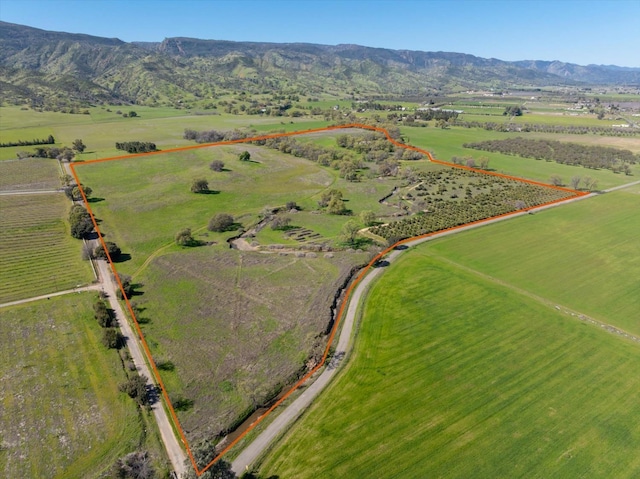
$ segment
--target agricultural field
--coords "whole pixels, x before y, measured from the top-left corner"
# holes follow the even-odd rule
[[[608,170],[597,170],[545,161],[511,156],[503,154],[475,150],[461,146],[466,143],[509,138],[522,137],[523,133],[513,132],[504,133],[456,127],[446,129],[434,128],[416,128],[402,127],[401,131],[409,143],[432,152],[435,158],[444,161],[451,161],[454,156],[461,158],[472,157],[477,161],[482,157],[489,159],[489,168],[497,172],[542,182],[549,183],[552,176],[558,175],[567,185],[573,176],[588,176],[596,180],[599,189],[605,189],[631,182],[640,177],[640,164],[631,166],[631,176],[614,173]],[[561,140],[570,142],[613,147],[637,151],[637,138],[599,137],[591,135],[563,135]],[[558,135],[535,133],[529,133],[525,138],[559,139]]]
[[[69,289],[89,283],[94,278],[89,262],[82,260],[81,254],[82,242],[71,237],[68,231],[68,226],[64,220],[70,207],[70,201],[61,193],[0,196],[0,272],[0,304]]]
[[[637,293],[640,289],[640,193],[640,185],[623,189],[513,220],[503,224],[496,224],[430,243],[428,252],[540,297],[636,335],[640,335],[640,297]]]
[[[331,306],[336,293],[349,276],[352,268],[367,262],[367,253],[300,253],[279,249],[272,254],[203,247],[157,257],[139,278],[144,285],[144,294],[133,299],[143,309],[138,318],[156,361],[160,366],[160,374],[174,405],[178,405],[178,416],[191,445],[214,438],[218,440],[258,407],[265,405],[296,377],[316,365],[326,346],[326,332],[331,322]]]
[[[633,478],[640,474],[640,460],[636,452],[640,431],[637,421],[640,409],[635,393],[640,385],[640,345],[558,311],[506,285],[499,284],[431,254],[430,243],[409,250],[379,278],[367,298],[352,358],[344,371],[265,459],[259,469],[260,477],[360,477],[364,478],[419,477],[604,477]],[[477,230],[493,241],[495,249],[506,245],[489,234],[493,226]],[[460,236],[469,251],[481,249]],[[526,257],[526,248],[517,248]]]
[[[57,160],[37,158],[19,160],[9,160],[0,162],[0,192],[9,191],[52,190],[60,188],[61,184],[59,177],[61,173]]]
[[[166,466],[161,459],[162,450],[158,440],[152,432],[146,433],[147,419],[127,395],[118,391],[118,385],[126,379],[120,358],[115,351],[106,349],[100,341],[101,329],[93,318],[92,309],[95,293],[82,293],[0,309],[0,376],[2,383],[0,394],[0,472],[3,477],[74,478],[104,478],[116,460],[142,446],[149,450],[159,474]]]
[[[531,207],[565,199],[575,196],[573,192],[552,188],[455,168],[420,174],[415,184],[400,190],[397,195],[400,206],[418,213],[407,218],[371,228],[371,233],[386,238],[392,243],[398,240],[434,232]]]

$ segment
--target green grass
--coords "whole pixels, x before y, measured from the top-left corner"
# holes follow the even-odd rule
[[[118,385],[126,379],[118,354],[102,346],[100,327],[91,315],[94,294],[82,293],[23,305],[0,309],[0,375],[3,379],[0,394],[0,474],[4,477],[74,478],[103,477],[117,458],[137,449],[144,441],[143,420],[134,402],[118,390]]]
[[[633,333],[639,336],[640,285],[640,196],[636,187],[616,191],[503,223],[492,225],[434,242],[429,247],[430,252],[562,305]]]
[[[92,187],[96,196],[105,199],[92,204],[95,213],[103,222],[101,229],[132,255],[132,261],[122,264],[123,271],[130,272],[137,268],[157,249],[173,242],[175,234],[182,228],[189,227],[195,230],[204,230],[210,218],[220,211],[236,216],[256,215],[266,206],[280,206],[290,200],[299,201],[312,196],[333,183],[333,177],[330,172],[309,161],[266,149],[247,145],[240,146],[208,148],[186,153],[162,155],[81,166],[77,171],[83,182]],[[202,177],[209,181],[209,188],[220,193],[201,195],[194,194],[189,191],[192,180]],[[212,172],[208,165],[212,159],[222,159],[228,172]],[[242,162],[237,159],[238,153],[246,149],[251,150],[253,162]]]
[[[390,208],[379,204],[378,200],[389,193],[399,181],[395,179],[375,180],[352,183],[339,178],[335,170],[319,166],[311,161],[249,144],[201,149],[187,152],[81,165],[77,169],[81,181],[93,189],[93,194],[98,200],[90,206],[101,221],[101,229],[108,239],[120,244],[124,252],[132,255],[132,260],[121,264],[120,269],[129,274],[135,272],[155,251],[173,244],[175,234],[182,228],[189,227],[196,231],[204,231],[209,220],[216,212],[230,213],[247,228],[265,207],[283,206],[288,201],[296,201],[304,210],[292,216],[292,225],[310,228],[328,239],[335,239],[349,217],[312,213],[322,192],[328,188],[336,188],[343,191],[347,208],[357,215],[364,210],[371,210],[379,214],[389,213]],[[207,178],[210,188],[220,193],[204,195],[193,194],[189,190],[193,178]],[[223,159],[227,172],[212,172],[208,166],[212,159]],[[238,153],[246,149],[251,151],[253,162],[238,162]],[[213,241],[225,241],[220,235],[212,235]]]
[[[60,188],[61,184],[60,179],[61,170],[57,160],[49,159],[34,158],[30,159],[4,161],[0,162],[0,191],[4,190],[8,191],[29,190],[51,190]]]
[[[549,162],[470,149],[462,147],[463,143],[515,137],[519,136],[557,139],[552,135],[546,135],[525,136],[535,134],[493,132],[477,129],[455,128],[446,129],[432,128],[410,128],[404,127],[402,131],[412,145],[423,148],[434,153],[436,159],[451,161],[452,156],[464,157],[471,156],[476,159],[486,157],[490,159],[489,168],[498,172],[548,183],[551,175],[559,175],[567,185],[573,176],[588,176],[598,180],[598,188],[604,189],[634,181],[640,176],[640,165],[636,165],[632,168],[633,176],[627,176],[614,173],[608,170],[595,170]],[[598,144],[602,146],[616,146],[620,148],[627,148],[616,138],[599,137]],[[593,144],[593,142],[584,139],[582,135],[566,135],[562,141]]]
[[[636,453],[640,432],[636,419],[640,413],[636,392],[640,384],[640,346],[562,314],[519,293],[427,255],[429,245],[408,252],[381,277],[370,293],[351,362],[339,377],[267,457],[260,469],[261,477],[297,478],[328,477],[392,478],[545,477],[636,477],[640,471],[640,459]]]
[[[286,255],[242,252],[212,247],[201,247],[162,256],[153,261],[140,279],[144,286],[144,294],[135,300],[145,309],[138,316],[154,357],[161,361],[171,361],[176,369],[160,371],[170,398],[186,398],[194,402],[192,409],[177,412],[191,445],[211,438],[228,427],[248,408],[261,403],[278,384],[284,385],[302,367],[309,356],[321,354],[325,344],[323,333],[329,323],[331,300],[352,266],[366,262],[366,254],[334,253],[334,258],[325,258],[321,252],[314,257],[297,257],[293,252]]]
[[[138,106],[89,107],[90,115],[22,110],[17,107],[2,107],[0,111],[0,133],[4,141],[27,140],[34,138],[46,138],[50,133],[54,136],[58,146],[65,145],[70,146],[75,139],[81,138],[88,148],[77,159],[87,160],[121,155],[125,152],[115,150],[115,141],[148,141],[156,143],[158,149],[166,149],[193,143],[183,138],[184,129],[207,130],[215,129],[224,131],[251,126],[260,132],[284,129],[288,131],[326,126],[328,122],[306,118],[265,117],[252,115],[234,115],[212,111],[201,112],[166,108],[157,108]],[[22,147],[0,148],[0,160],[15,159],[17,151],[33,151],[34,147]],[[138,113],[138,117],[126,118],[116,114],[117,109],[126,112],[133,110]],[[107,107],[113,111],[107,112]]]
[[[66,216],[71,204],[61,192],[51,194],[0,196],[0,266],[0,304],[72,288],[89,283],[93,278],[90,263],[81,260],[82,242],[71,237],[68,231],[68,226],[62,218]]]

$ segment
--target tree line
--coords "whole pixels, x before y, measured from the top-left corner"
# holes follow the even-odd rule
[[[0,148],[4,147],[27,146],[55,144],[55,139],[51,134],[45,139],[20,140],[13,142],[8,142],[0,143]]]
[[[587,126],[565,125],[541,124],[535,124],[527,123],[521,124],[497,122],[483,122],[475,121],[455,120],[452,125],[467,128],[480,128],[491,131],[509,132],[507,131],[552,133],[561,134],[597,134],[605,136],[616,136],[620,137],[627,136],[634,136],[640,134],[640,129],[607,127],[601,126]]]
[[[127,151],[129,153],[143,153],[147,152],[158,151],[155,143],[150,142],[132,141],[127,142],[116,142],[115,145],[116,149],[121,150]]]
[[[640,156],[634,155],[632,151],[608,147],[584,145],[544,139],[525,139],[521,137],[512,138],[463,144],[464,148],[469,148],[506,154],[549,161],[570,165],[579,165],[587,168],[598,169],[609,169],[615,172],[623,172],[631,175],[630,165],[640,162]]]

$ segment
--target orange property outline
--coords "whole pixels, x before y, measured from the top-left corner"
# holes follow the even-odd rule
[[[358,128],[380,132],[395,146],[425,154],[431,162],[448,166],[504,178],[572,193],[574,195],[535,206],[537,208],[570,200],[588,193],[494,172],[487,171],[434,159],[429,151],[401,143],[392,138],[386,129],[363,124],[354,123],[299,131],[264,135],[250,138],[212,143],[193,145],[165,150],[111,157],[77,163],[70,163],[70,168],[81,193],[85,205],[90,215],[99,240],[104,250],[111,269],[123,296],[127,307],[154,375],[154,379],[161,389],[163,398],[193,466],[197,476],[200,476],[219,460],[277,407],[324,365],[337,330],[353,290],[373,265],[398,245],[444,232],[456,230],[470,225],[483,223],[498,218],[517,214],[524,210],[519,210],[402,240],[387,248],[371,260],[348,287],[327,342],[321,361],[310,371],[296,383],[262,415],[239,436],[227,446],[208,464],[204,468],[199,469],[159,373],[137,319],[129,301],[124,292],[123,286],[110,256],[96,220],[76,172],[76,166],[168,153],[184,151],[215,146],[230,145],[275,138],[351,128]]]

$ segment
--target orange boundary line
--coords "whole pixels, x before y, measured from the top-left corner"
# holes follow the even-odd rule
[[[107,248],[76,171],[76,166],[176,152],[185,151],[208,147],[239,144],[282,137],[301,135],[318,132],[354,128],[358,128],[380,132],[395,146],[425,154],[431,162],[444,165],[558,190],[574,194],[571,196],[538,205],[535,208],[559,203],[589,194],[587,193],[517,177],[456,164],[434,159],[431,153],[423,149],[402,143],[392,138],[386,129],[364,124],[354,123],[297,131],[264,135],[250,138],[187,146],[164,150],[105,158],[75,163],[70,163],[70,168],[81,193],[85,205],[90,215],[101,245],[105,252],[112,271],[123,296],[151,368],[176,428],[184,445],[197,476],[200,476],[210,468],[296,390],[324,365],[336,333],[353,290],[373,265],[389,252],[399,245],[445,232],[460,229],[471,225],[484,223],[497,218],[511,216],[530,209],[526,208],[453,227],[404,239],[387,248],[373,258],[362,270],[356,278],[348,287],[330,334],[321,360],[315,367],[299,380],[263,414],[255,421],[239,436],[227,446],[207,465],[203,469],[199,469],[172,404],[134,312],[127,297],[115,267],[108,252]]]

